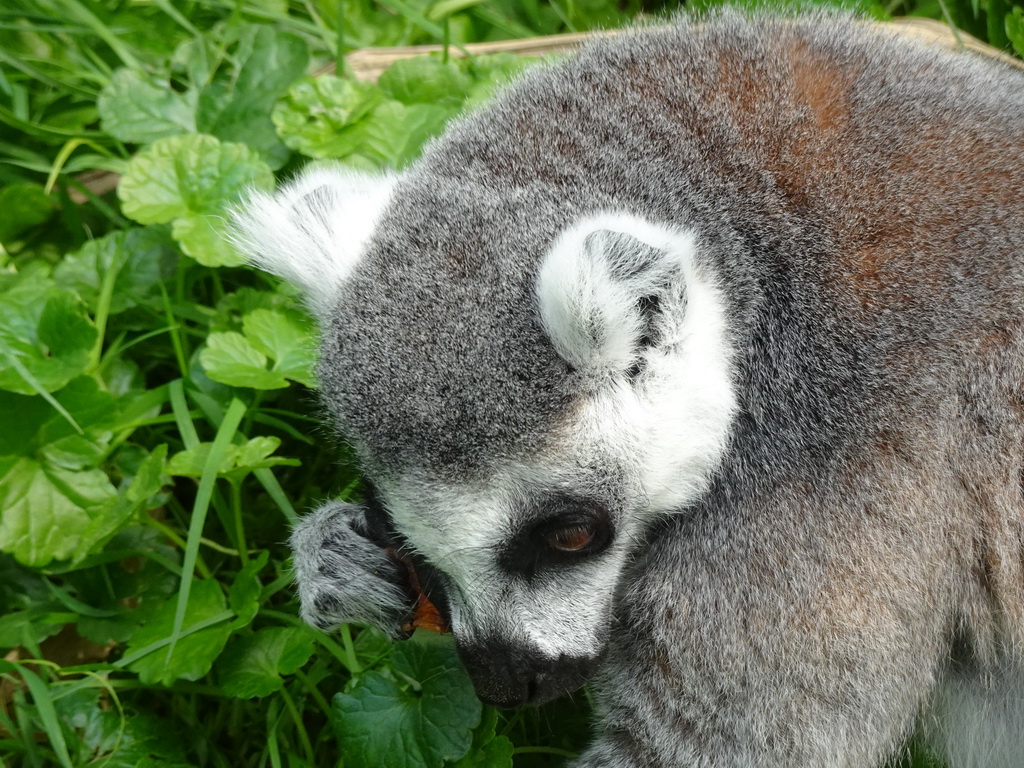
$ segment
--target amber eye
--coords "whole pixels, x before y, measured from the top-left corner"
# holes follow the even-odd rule
[[[499,562],[508,573],[531,579],[551,569],[564,569],[573,567],[606,551],[614,538],[614,524],[611,514],[603,504],[587,499],[579,499],[563,496],[553,496],[536,510],[538,514],[510,538],[508,545],[499,552]]]
[[[563,552],[577,552],[585,549],[593,543],[595,538],[595,533],[593,529],[584,525],[573,525],[544,532],[544,542],[552,549]]]

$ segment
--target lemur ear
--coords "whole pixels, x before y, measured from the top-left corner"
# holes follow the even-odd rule
[[[629,214],[604,214],[587,218],[564,232],[541,262],[536,289],[542,323],[559,356],[575,368],[597,374],[636,374],[647,350],[669,341],[663,334],[685,312],[687,276],[691,268],[694,245],[692,235],[668,227],[655,225]]]
[[[329,311],[339,286],[356,265],[382,211],[390,198],[396,179],[395,175],[373,175],[332,165],[316,167],[307,171],[272,195],[253,193],[241,208],[234,213],[234,242],[254,265],[285,279],[301,288],[311,309],[322,317]]]

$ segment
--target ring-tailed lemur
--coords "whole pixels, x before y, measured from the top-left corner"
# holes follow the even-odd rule
[[[241,216],[239,239],[256,263],[301,285],[322,323],[322,398],[360,455],[374,498],[365,506],[330,503],[305,518],[292,537],[304,617],[319,627],[361,620],[397,633],[409,611],[408,573],[386,548],[411,551],[416,574],[447,620],[481,699],[503,707],[552,699],[594,677],[600,722],[595,740],[577,766],[877,767],[920,724],[956,767],[1010,768],[1024,761],[1024,500],[1024,76],[1000,63],[935,48],[844,16],[775,17],[727,12],[663,29],[628,32],[523,77],[486,108],[457,122],[403,173],[372,176],[332,167],[309,171],[274,197],[255,196]]]

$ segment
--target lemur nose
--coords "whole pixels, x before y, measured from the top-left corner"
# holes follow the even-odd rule
[[[513,708],[525,704],[541,704],[575,690],[584,684],[596,667],[599,659],[595,656],[580,657],[563,655],[555,658],[542,655],[533,649],[511,643],[503,639],[492,639],[473,643],[459,643],[459,655],[473,682],[477,695],[483,703],[503,709]]]

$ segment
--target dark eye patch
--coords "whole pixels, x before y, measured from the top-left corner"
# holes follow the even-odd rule
[[[549,498],[532,514],[531,518],[513,538],[499,558],[499,565],[508,572],[531,579],[543,570],[569,567],[606,550],[615,536],[611,514],[605,506],[597,501],[558,495]]]

